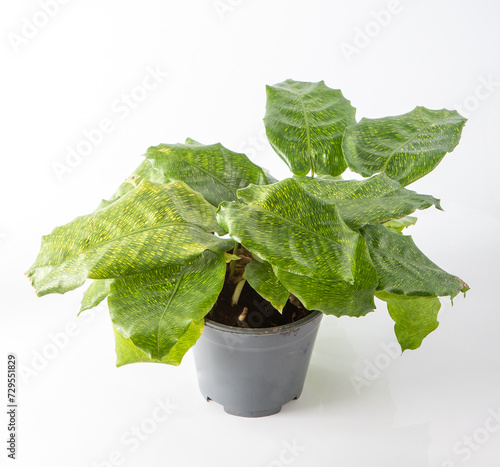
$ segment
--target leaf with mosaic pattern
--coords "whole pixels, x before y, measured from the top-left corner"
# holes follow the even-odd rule
[[[277,278],[288,291],[307,303],[308,307],[329,313],[342,312],[333,308],[340,304],[346,313],[358,316],[366,313],[374,308],[373,295],[378,282],[364,239],[344,223],[335,205],[324,201],[309,193],[294,179],[288,179],[270,186],[252,186],[238,191],[239,202],[222,203],[217,214],[220,223],[227,229],[231,236],[258,257],[270,263]],[[341,294],[347,295],[340,301]]]
[[[196,321],[192,321],[186,332],[169,351],[168,355],[159,360],[153,360],[143,351],[134,345],[131,340],[124,337],[113,327],[115,340],[116,366],[120,367],[127,364],[138,363],[160,363],[178,366],[186,353],[194,344],[201,335],[204,327],[204,319]]]
[[[360,261],[372,268],[364,240],[359,233],[349,228],[342,219],[336,206],[322,200],[309,193],[294,179],[287,179],[269,186],[252,186],[238,191],[239,202],[223,202],[216,213],[219,222],[233,238],[259,257],[275,266],[292,273],[354,282],[355,262]],[[359,248],[359,242],[366,248]]]
[[[264,120],[268,140],[276,152],[283,160],[294,174],[299,175],[315,174],[336,176],[344,172],[347,166],[342,150],[342,138],[347,126],[355,123],[355,109],[339,90],[328,88],[323,81],[316,83],[287,80],[281,83],[266,87],[267,93],[266,113]]]
[[[55,228],[50,235],[43,237],[40,253],[27,274],[39,296],[51,293],[64,293],[83,285],[86,279],[108,279],[131,274],[136,274],[170,265],[188,264],[194,261],[207,249],[220,253],[229,250],[233,244],[231,240],[222,239],[209,233],[218,229],[214,207],[182,182],[173,182],[166,185],[157,185],[144,180],[138,187],[107,207],[86,216],[82,216],[63,226]]]
[[[93,308],[99,305],[102,301],[106,299],[109,294],[110,290],[110,286],[113,280],[114,279],[100,279],[98,280],[94,280],[83,294],[80,311],[79,314],[85,311]]]
[[[246,278],[251,287],[265,299],[269,301],[280,313],[283,309],[288,300],[290,294],[276,276],[270,263],[256,259],[255,259],[245,266],[245,272]]]
[[[399,219],[419,209],[425,209],[431,206],[441,209],[439,200],[429,195],[422,195],[402,187],[398,182],[391,179],[384,174],[378,174],[368,179],[362,180],[349,180],[335,181],[319,179],[313,179],[309,177],[299,177],[295,178],[308,192],[324,200],[335,204],[347,225],[354,229],[373,223],[382,223],[394,219]]]
[[[124,338],[128,339],[152,360],[159,361],[170,355],[170,351],[191,331],[191,326],[203,319],[213,306],[223,286],[226,269],[225,257],[223,253],[216,253],[207,250],[199,256],[194,263],[187,265],[177,265],[159,269],[142,274],[133,275],[115,279],[111,286],[111,292],[108,298],[108,305],[113,325]],[[197,340],[192,338],[182,346],[186,351]]]
[[[435,264],[420,251],[411,237],[394,232],[382,225],[368,225],[359,230],[361,234],[365,239],[379,279],[379,290],[394,294],[408,296],[456,296],[459,292],[468,290],[468,286],[459,278],[448,273]]]
[[[385,292],[377,292],[376,296],[387,303],[388,310],[391,317],[395,323],[394,330],[402,351],[417,349],[421,344],[424,338],[438,327],[437,316],[441,306],[440,300],[436,297],[406,297],[398,295],[389,294]]]
[[[403,115],[373,119],[364,118],[358,123],[348,127],[343,137],[343,151],[350,169],[366,177],[379,173],[385,173],[391,178],[398,181],[405,186],[424,176],[435,168],[443,158],[445,154],[452,151],[459,142],[463,126],[467,120],[455,111],[443,110],[430,110],[423,107],[417,107],[410,112]]]
[[[119,187],[113,194],[109,200],[103,199],[97,209],[101,209],[108,206],[139,185],[142,180],[147,180],[154,183],[164,184],[170,182],[156,169],[155,169],[150,161],[145,159],[134,171]]]
[[[248,159],[246,155],[231,151],[220,144],[204,145],[188,138],[185,144],[163,144],[149,148],[145,156],[152,162],[154,167],[166,178],[173,181],[182,181],[196,191],[202,194],[206,200],[216,207],[224,200],[237,200],[236,191],[251,184],[263,185],[269,182],[263,170]]]

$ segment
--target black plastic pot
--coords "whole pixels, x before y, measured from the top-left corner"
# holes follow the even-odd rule
[[[299,397],[302,391],[314,344],[323,313],[313,312],[308,316],[294,323],[271,328],[240,328],[223,325],[206,319],[203,333],[193,349],[201,393],[208,400],[212,400],[224,406],[224,410],[230,414],[247,417],[260,417],[274,414],[280,411],[283,404]]]

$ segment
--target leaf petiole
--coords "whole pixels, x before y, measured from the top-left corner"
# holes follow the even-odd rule
[[[244,286],[246,282],[246,275],[244,271],[242,278],[237,284],[235,288],[235,290],[232,297],[231,305],[233,306],[237,305],[242,292]]]
[[[236,261],[238,261],[234,259],[231,261],[230,268],[230,273],[229,277],[233,277],[235,273],[236,265]],[[237,252],[239,245],[238,241],[234,243],[233,252],[233,256],[237,256]]]

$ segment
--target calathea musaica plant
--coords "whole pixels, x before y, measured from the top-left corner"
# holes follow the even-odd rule
[[[43,237],[40,254],[27,273],[39,296],[51,293],[65,293],[93,280],[83,296],[82,312],[107,299],[115,336],[118,365],[135,362],[156,362],[177,364],[202,333],[205,315],[211,310],[223,287],[228,262],[236,265],[239,244],[252,254],[242,279],[280,311],[292,293],[306,308],[337,316],[362,316],[375,309],[374,296],[386,302],[395,326],[395,332],[403,350],[419,348],[423,338],[438,326],[439,297],[453,297],[469,288],[460,278],[449,274],[429,260],[402,230],[417,220],[409,215],[418,209],[440,208],[439,199],[404,188],[432,170],[458,143],[466,120],[455,111],[427,109],[419,106],[405,115],[356,121],[354,108],[339,90],[329,89],[323,82],[311,83],[288,80],[267,88],[265,125],[269,143],[288,166],[294,176],[278,182],[242,154],[233,152],[218,144],[204,145],[190,139],[183,144],[163,144],[148,149],[144,160],[108,201],[104,201],[93,213],[78,218]],[[346,181],[341,176],[347,168],[366,178]]]

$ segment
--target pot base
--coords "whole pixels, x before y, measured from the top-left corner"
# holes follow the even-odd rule
[[[253,418],[262,417],[271,415],[281,412],[282,406],[273,409],[254,411],[243,411],[239,408],[233,408],[227,407],[223,405],[224,411],[229,414],[242,417]],[[212,401],[217,403],[211,397],[204,396],[208,403]],[[294,400],[298,399],[297,396]]]
[[[273,415],[280,412],[282,408],[281,405],[279,408],[273,409],[260,411],[250,412],[241,412],[237,410],[227,409],[229,408],[224,407],[225,412],[231,415],[233,415],[243,417],[252,418],[263,417]]]

